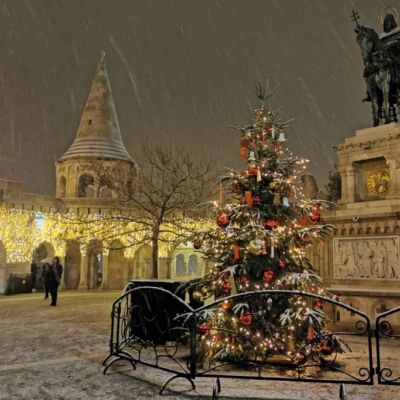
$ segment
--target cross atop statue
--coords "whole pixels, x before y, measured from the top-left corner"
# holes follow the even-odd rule
[[[361,51],[364,66],[363,75],[367,88],[367,92],[363,101],[371,102],[373,118],[373,126],[377,126],[381,124],[385,124],[398,121],[397,116],[400,112],[400,29],[397,28],[397,20],[400,14],[394,7],[390,7],[384,10],[386,14],[384,18],[381,17],[383,32],[380,36],[371,28],[360,24],[358,20],[360,19],[359,13],[352,9],[351,19],[356,25],[354,30],[357,35],[356,39]]]
[[[355,21],[356,27],[359,27],[360,26],[358,22],[358,21],[360,18],[359,14],[353,9],[352,11],[351,18],[354,23]]]

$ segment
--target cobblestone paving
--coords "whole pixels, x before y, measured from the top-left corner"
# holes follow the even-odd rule
[[[212,387],[212,380],[196,380],[197,388],[195,392],[187,392],[188,384],[178,380],[166,396],[158,396],[159,387],[168,376],[162,372],[140,366],[134,373],[129,366],[122,364],[105,377],[101,373],[101,362],[106,355],[109,337],[109,319],[112,300],[118,296],[120,292],[61,292],[58,307],[50,307],[40,294],[21,295],[9,297],[0,297],[0,400],[71,399],[97,399],[101,400],[148,399],[201,399],[210,398]],[[221,399],[244,398],[274,400],[300,400],[338,399],[338,385],[330,385],[277,382],[266,382],[223,380]],[[367,387],[347,386],[348,400],[400,400],[400,387]],[[400,350],[390,349],[391,357],[397,361],[400,357]]]

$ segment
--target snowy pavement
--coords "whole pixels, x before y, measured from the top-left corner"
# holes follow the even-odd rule
[[[209,379],[197,379],[197,390],[190,393],[188,383],[179,379],[171,387],[174,391],[167,391],[165,396],[158,396],[159,387],[169,374],[139,365],[135,372],[124,363],[112,369],[105,377],[101,372],[101,363],[108,351],[110,311],[112,302],[120,292],[60,292],[59,307],[50,307],[41,294],[34,294],[5,297],[0,297],[0,400],[75,399],[121,400],[126,399],[164,399],[168,400],[194,398],[199,399],[210,398],[213,382]],[[221,399],[241,398],[275,400],[303,400],[338,399],[339,385],[258,381],[242,381],[230,379],[222,381]],[[348,400],[391,400],[400,399],[400,387],[358,386],[347,386]],[[398,360],[396,353],[400,351],[391,349],[391,356]]]

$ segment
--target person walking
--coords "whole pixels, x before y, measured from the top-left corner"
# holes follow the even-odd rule
[[[47,287],[51,297],[51,301],[50,305],[52,306],[56,306],[57,300],[57,290],[59,282],[59,278],[54,265],[51,265],[47,263],[45,265],[45,282],[47,283]]]
[[[53,266],[54,266],[58,276],[59,283],[61,282],[61,278],[63,273],[63,266],[60,264],[60,260],[57,256],[53,258]]]
[[[60,284],[63,271],[63,268],[58,257],[54,257],[52,265],[49,267],[49,271],[47,275],[49,279],[48,281],[49,285],[49,289],[51,297],[51,306],[56,306],[57,304],[58,290],[59,283]]]

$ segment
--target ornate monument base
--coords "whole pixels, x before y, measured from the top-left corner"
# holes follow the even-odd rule
[[[338,169],[342,179],[342,195],[338,205],[335,209],[324,212],[323,218],[325,223],[331,223],[337,227],[334,237],[324,246],[312,253],[312,261],[323,277],[330,291],[338,295],[340,300],[367,313],[373,320],[377,314],[400,304],[400,128],[400,124],[392,123],[387,125],[356,131],[356,135],[347,139],[336,148],[339,159]],[[353,315],[335,315],[337,322],[351,322]],[[400,326],[400,320],[395,323]]]

